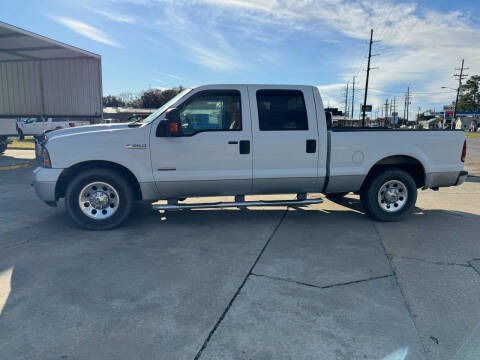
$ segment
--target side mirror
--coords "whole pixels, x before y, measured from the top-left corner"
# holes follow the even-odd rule
[[[166,111],[165,118],[159,124],[156,131],[156,137],[178,137],[183,135],[179,111],[175,108],[171,108]]]

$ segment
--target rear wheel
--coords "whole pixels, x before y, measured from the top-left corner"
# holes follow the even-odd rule
[[[403,170],[395,169],[388,169],[378,174],[367,182],[360,194],[361,202],[366,212],[375,219],[381,221],[398,221],[404,219],[411,211],[415,205],[417,197],[417,189],[416,184],[412,176]]]
[[[130,185],[121,175],[114,171],[106,169],[91,169],[77,175],[68,185],[65,197],[65,202],[67,211],[74,221],[83,227],[93,230],[104,230],[111,229],[120,225],[130,214],[134,200],[133,190]]]

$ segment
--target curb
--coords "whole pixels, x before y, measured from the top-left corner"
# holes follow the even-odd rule
[[[29,165],[28,161],[27,163],[16,164],[14,165],[0,166],[0,171],[14,170],[15,169],[24,168],[28,166]]]

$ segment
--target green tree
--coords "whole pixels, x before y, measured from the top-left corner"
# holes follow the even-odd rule
[[[167,89],[168,90],[154,89],[148,90],[143,92],[138,101],[134,101],[135,105],[139,105],[143,108],[159,108],[175,96],[184,89],[181,85],[177,88]]]
[[[480,111],[480,75],[476,75],[469,78],[464,85],[461,86],[458,104],[458,111]]]
[[[103,106],[106,107],[118,107],[125,106],[125,103],[120,99],[115,96],[111,95],[110,95],[103,97]]]

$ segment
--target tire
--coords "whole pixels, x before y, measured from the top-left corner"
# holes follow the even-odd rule
[[[132,188],[129,182],[118,173],[112,170],[99,168],[87,170],[77,175],[70,183],[67,188],[65,196],[65,203],[67,212],[76,223],[85,228],[92,230],[107,230],[117,227],[127,219],[132,210],[134,202],[134,196]]]
[[[18,130],[18,134],[19,140],[24,140],[24,134],[22,130]]]
[[[0,154],[3,154],[6,150],[8,146],[8,142],[7,144],[6,140],[0,139]]]
[[[325,195],[327,199],[334,200],[338,200],[342,198],[349,193],[347,192],[341,192],[337,193],[329,193]]]
[[[417,189],[416,184],[411,175],[404,171],[399,169],[389,169],[379,173],[369,180],[364,186],[360,194],[361,203],[364,209],[370,216],[379,221],[388,222],[399,221],[407,217],[414,207],[417,199]]]

